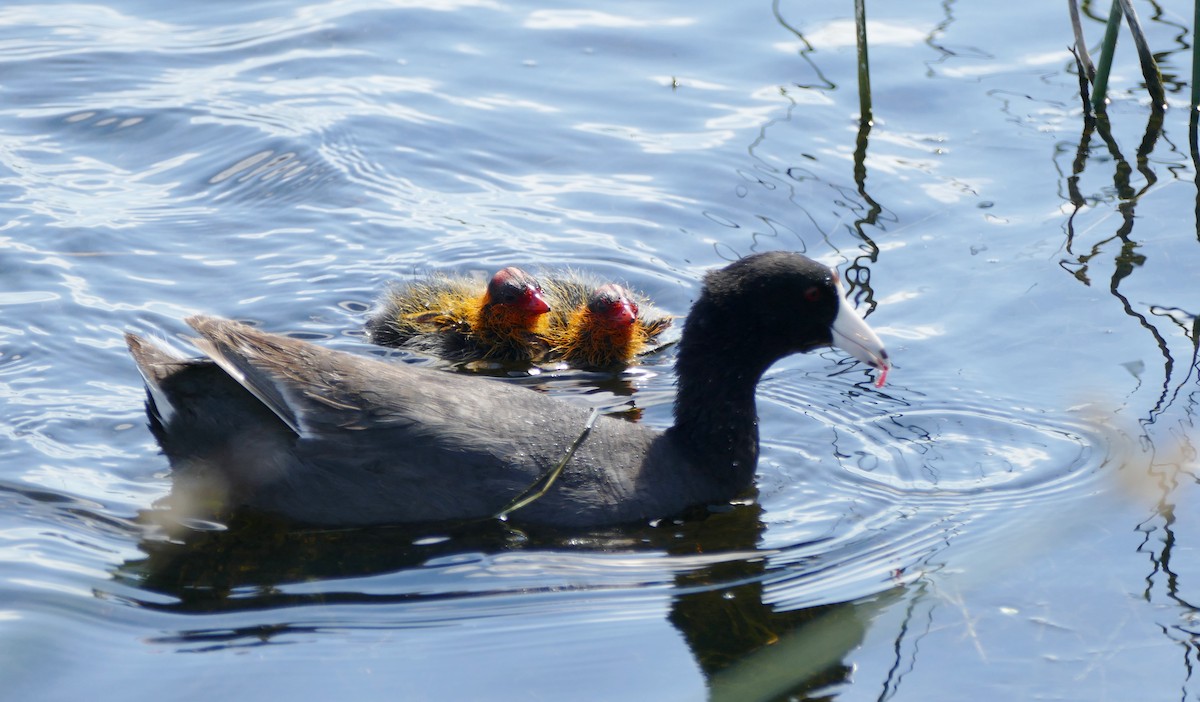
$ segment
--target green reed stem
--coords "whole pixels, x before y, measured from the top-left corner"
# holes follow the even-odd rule
[[[1096,70],[1096,75],[1093,87],[1092,103],[1095,111],[1098,115],[1105,112],[1106,91],[1121,21],[1123,14],[1120,4],[1120,0],[1113,0],[1106,27],[1105,36],[1101,48],[1101,54]]]
[[[867,31],[866,21],[865,0],[855,0],[855,18],[858,65],[858,83],[860,102],[860,120],[869,123],[872,119],[872,109],[869,70]]]
[[[1069,10],[1075,42],[1076,59],[1081,69],[1081,76],[1086,77],[1087,82],[1094,80],[1096,71],[1088,50],[1082,27],[1077,0],[1069,0]]]
[[[1166,106],[1166,96],[1159,69],[1131,0],[1120,0],[1124,15],[1137,51],[1146,86],[1151,98],[1153,110],[1162,111]]]
[[[506,520],[510,514],[534,502],[546,494],[560,475],[579,447],[589,435],[599,415],[599,409],[593,407],[581,432],[568,448],[561,460],[554,466],[543,474],[494,516],[497,519]]]
[[[1200,42],[1196,42],[1194,33],[1196,28],[1200,28],[1200,0],[1195,0],[1194,7],[1194,13],[1192,47],[1192,68],[1191,91],[1190,107],[1194,114],[1200,106]]]

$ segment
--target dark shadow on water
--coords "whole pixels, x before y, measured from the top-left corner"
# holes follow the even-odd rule
[[[457,600],[496,592],[442,592],[407,590],[356,592],[354,584],[332,582],[345,579],[398,574],[505,553],[646,555],[662,582],[671,586],[669,622],[681,633],[709,683],[712,699],[826,699],[817,692],[847,683],[851,670],[844,657],[861,643],[872,615],[899,595],[900,588],[855,603],[826,605],[783,611],[771,605],[765,591],[769,553],[758,550],[762,532],[761,507],[751,503],[716,510],[699,509],[682,518],[644,525],[569,533],[520,527],[493,520],[465,525],[343,529],[305,529],[259,515],[238,515],[226,528],[190,529],[178,540],[148,535],[139,545],[146,557],[126,562],[114,572],[116,581],[148,595],[131,603],[146,609],[182,615],[245,614],[286,607],[378,605]],[[246,627],[206,625],[207,617],[197,616],[196,627],[165,634],[155,640],[194,652],[263,645],[305,628],[248,619]],[[615,586],[600,582],[563,587],[561,583],[546,583],[544,594],[561,597],[564,589],[599,590]],[[510,593],[536,599],[540,587],[523,579]],[[636,593],[637,581],[614,585]],[[504,579],[494,579],[487,587],[504,587]],[[668,555],[665,569],[654,556]]]
[[[1197,240],[1200,241],[1200,138],[1197,133],[1200,129],[1200,110],[1191,110],[1189,114],[1189,148],[1194,174],[1194,182],[1196,189],[1196,203],[1194,211],[1194,221]]]
[[[772,0],[772,12],[779,25],[796,37],[803,47],[799,52],[800,56],[812,70],[817,82],[796,83],[797,87],[803,89],[836,89],[836,85],[826,77],[810,55],[815,52],[815,48],[805,37],[802,32],[798,29],[785,18],[780,8],[780,0]]]

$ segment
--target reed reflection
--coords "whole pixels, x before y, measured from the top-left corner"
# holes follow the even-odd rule
[[[1145,475],[1132,478],[1152,494],[1152,512],[1134,528],[1144,536],[1137,550],[1149,559],[1142,598],[1149,603],[1181,608],[1186,619],[1200,614],[1200,604],[1186,597],[1186,585],[1176,564],[1176,549],[1189,547],[1177,538],[1177,493],[1184,483],[1200,483],[1193,467],[1196,450],[1189,435],[1196,423],[1200,392],[1195,389],[1200,369],[1200,325],[1195,311],[1172,305],[1157,305],[1134,299],[1122,289],[1137,277],[1153,253],[1136,234],[1136,210],[1142,198],[1162,185],[1150,157],[1161,142],[1176,148],[1164,134],[1165,113],[1160,100],[1152,100],[1145,129],[1132,163],[1124,156],[1112,132],[1112,117],[1102,112],[1094,116],[1088,112],[1087,82],[1081,78],[1081,95],[1084,101],[1083,128],[1066,183],[1066,198],[1073,207],[1066,221],[1065,257],[1059,264],[1082,284],[1092,286],[1092,268],[1101,261],[1112,267],[1107,291],[1136,326],[1152,340],[1161,357],[1161,370],[1131,368],[1139,384],[1159,382],[1150,405],[1134,408],[1137,421],[1134,439],[1143,451],[1139,459],[1121,467],[1128,476],[1145,470]],[[1121,219],[1112,233],[1081,251],[1077,243],[1076,217],[1086,208],[1109,205]],[[1111,161],[1114,198],[1084,195],[1079,181],[1093,158],[1092,136],[1097,136]],[[1191,228],[1200,242],[1200,149],[1197,142],[1197,112],[1190,111],[1187,135],[1195,194]],[[1194,644],[1196,633],[1186,626],[1163,626],[1163,635],[1180,646],[1186,670],[1200,664]],[[1182,85],[1167,73],[1165,84],[1175,93]],[[1156,6],[1151,22],[1165,22],[1160,8]],[[1179,165],[1168,165],[1171,175],[1178,179]],[[1144,181],[1135,186],[1135,173]]]

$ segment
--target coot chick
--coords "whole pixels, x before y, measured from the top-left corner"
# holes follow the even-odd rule
[[[595,277],[576,271],[567,271],[544,277],[544,286],[552,309],[545,338],[549,351],[544,358],[545,362],[564,362],[573,367],[602,370],[616,369],[634,362],[636,356],[662,348],[656,343],[659,336],[672,325],[672,317],[655,308],[646,296],[614,283],[605,283]]]
[[[468,278],[443,276],[394,287],[385,294],[377,311],[366,323],[368,339],[375,344],[419,351],[454,361],[485,360],[527,362],[542,357],[549,348],[542,337],[547,328],[546,314],[551,309],[536,278],[517,267],[508,267],[493,275],[481,296],[476,282]]]
[[[228,508],[244,506],[312,524],[360,525],[492,518],[548,473],[577,444],[575,452],[546,493],[510,516],[518,522],[566,527],[586,527],[641,521],[677,514],[691,506],[729,501],[752,483],[759,451],[754,386],[769,366],[786,355],[834,344],[884,373],[891,366],[881,342],[847,302],[834,271],[797,253],[772,252],[747,257],[706,275],[702,290],[687,318],[678,347],[675,424],[664,431],[601,416],[588,433],[589,411],[561,400],[495,380],[454,374],[340,352],[211,317],[188,318],[206,359],[186,360],[130,334],[125,338],[147,384],[150,425],[174,468],[176,498],[218,517]]]
[[[381,299],[376,313],[367,321],[368,340],[379,345],[416,350],[453,361],[486,360],[533,363],[562,362],[577,368],[612,369],[629,364],[636,355],[653,349],[653,342],[671,323],[671,318],[655,311],[646,298],[614,284],[602,284],[596,279],[571,270],[544,279],[544,286],[530,274],[512,266],[497,273],[481,293],[478,282],[467,277],[440,276],[391,288]],[[550,308],[543,317],[543,306]]]
[[[672,322],[667,316],[657,316],[646,319],[635,295],[621,286],[609,283],[595,288],[562,319],[551,318],[549,329],[545,336],[549,348],[545,361],[562,361],[574,367],[600,370],[618,368],[630,364],[635,357],[651,349],[651,344]]]

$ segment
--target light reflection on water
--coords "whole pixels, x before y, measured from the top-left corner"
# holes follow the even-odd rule
[[[1088,677],[1097,660],[1089,646],[1004,628],[1041,620],[992,613],[994,601],[1023,614],[1044,606],[1055,626],[1085,642],[1121,638],[1151,654],[1130,678],[1137,694],[1189,686],[1195,570],[1180,556],[1195,541],[1193,429],[1196,415],[1195,288],[1195,185],[1175,111],[1157,139],[1131,89],[1115,98],[1112,141],[1081,130],[1057,15],[1001,16],[994,7],[914,6],[871,20],[874,115],[859,179],[853,35],[843,8],[623,5],[598,11],[452,2],[157,7],[131,3],[0,8],[0,55],[8,98],[0,108],[0,552],[0,631],[18,656],[0,667],[10,693],[42,699],[73,698],[108,683],[143,697],[221,676],[211,693],[316,698],[334,690],[304,678],[315,662],[367,695],[401,683],[445,699],[538,691],[545,697],[699,697],[707,680],[732,689],[739,665],[782,650],[792,691],[831,690],[848,699],[902,690],[921,698],[1018,667],[1022,696],[1122,697],[1126,683]],[[837,265],[898,359],[889,387],[872,390],[868,373],[828,351],[773,368],[760,392],[764,445],[758,499],[696,521],[569,535],[490,529],[415,535],[397,530],[293,533],[266,523],[166,540],[138,516],[167,490],[166,465],[143,426],[140,382],[119,340],[126,329],[181,336],[188,313],[215,312],[351,350],[365,311],[386,282],[440,270],[487,271],[509,264],[585,268],[645,290],[668,312],[684,314],[706,269],[755,250],[796,249]],[[617,380],[563,371],[515,382],[617,411],[632,399],[648,424],[670,422],[671,350]],[[984,656],[961,658],[960,621],[943,613],[958,570],[974,574],[962,604]],[[1105,497],[1113,473],[1137,473],[1148,462],[1150,506]],[[1116,435],[1081,417],[1083,405],[1137,426],[1131,461],[1117,461]],[[828,624],[841,635],[820,664],[796,641]],[[1187,48],[1167,15],[1150,22],[1156,46]],[[253,672],[226,654],[253,650],[260,658]],[[1126,617],[1075,613],[1080,602]],[[1187,61],[1163,54],[1168,77]],[[1066,687],[1046,660],[1075,675]],[[1094,593],[1062,583],[1102,583]]]

